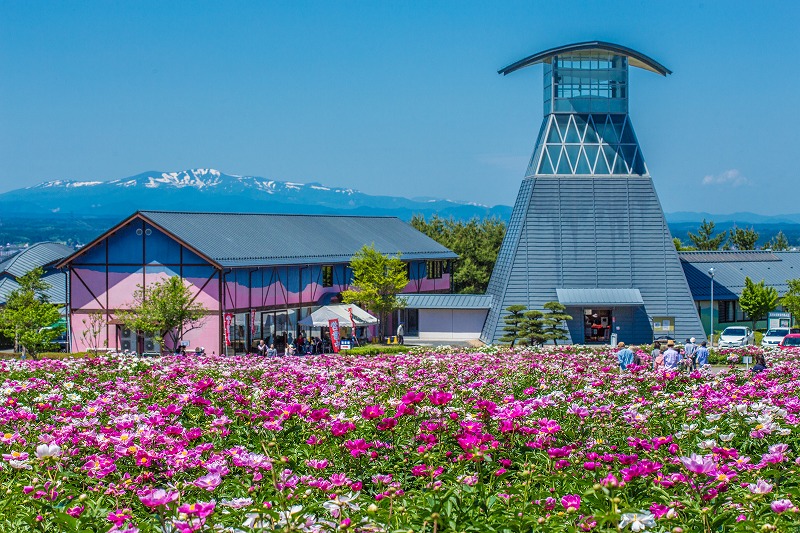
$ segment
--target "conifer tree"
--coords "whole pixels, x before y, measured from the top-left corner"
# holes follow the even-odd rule
[[[705,251],[714,250],[718,250],[727,237],[727,232],[723,232],[718,235],[714,236],[715,223],[712,221],[706,221],[704,218],[696,235],[690,232],[688,234],[689,237],[696,249]]]
[[[544,333],[543,312],[536,310],[529,310],[524,313],[520,331],[520,337],[526,344],[533,345],[541,345],[548,340]]]
[[[504,335],[500,339],[501,342],[509,342],[512,348],[516,342],[521,336],[522,325],[525,317],[523,312],[526,310],[526,306],[522,305],[511,305],[505,309],[510,313],[503,318],[505,325],[503,329]]]
[[[548,311],[543,318],[543,333],[547,340],[552,340],[556,346],[559,340],[566,340],[569,338],[565,327],[565,321],[573,319],[571,315],[565,313],[566,307],[558,301],[552,301],[544,304],[543,307]]]

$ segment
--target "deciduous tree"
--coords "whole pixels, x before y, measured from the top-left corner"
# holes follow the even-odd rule
[[[379,328],[381,339],[383,339],[386,319],[392,312],[405,306],[405,299],[398,296],[408,283],[407,269],[399,254],[394,257],[382,254],[374,249],[374,245],[365,245],[351,258],[350,267],[353,273],[353,279],[349,290],[343,291],[342,295],[344,303],[355,303],[375,313],[379,319]]]
[[[788,290],[780,300],[781,306],[787,311],[792,314],[793,321],[795,324],[799,318],[800,320],[800,279],[791,279],[787,281]]]
[[[745,285],[739,299],[739,304],[743,311],[747,313],[752,322],[752,329],[755,330],[756,326],[756,322],[762,319],[777,306],[778,296],[777,290],[773,287],[767,287],[764,280],[758,283],[754,283],[749,277],[745,277]]]
[[[49,302],[46,292],[51,286],[41,279],[43,272],[43,268],[36,268],[16,280],[19,287],[11,292],[7,298],[5,307],[0,312],[0,329],[6,336],[15,340],[15,347],[22,351],[23,355],[28,354],[35,358],[41,351],[53,348],[53,341],[59,337],[64,330],[63,326],[57,324],[61,316],[59,306]]]
[[[182,335],[201,326],[207,317],[207,311],[204,305],[196,301],[190,284],[178,276],[173,276],[146,286],[139,285],[133,296],[133,302],[128,305],[126,309],[118,313],[118,318],[128,329],[145,332],[164,340],[170,339],[173,347],[178,345]]]

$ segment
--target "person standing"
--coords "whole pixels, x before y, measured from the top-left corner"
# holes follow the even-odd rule
[[[402,322],[400,322],[397,328],[396,335],[397,335],[398,343],[402,345],[404,344],[404,327]]]
[[[681,357],[678,351],[675,350],[675,346],[674,341],[670,340],[667,344],[667,349],[664,354],[664,364],[666,369],[673,370],[678,368],[681,361]]]
[[[707,347],[707,342],[703,340],[695,353],[696,358],[695,359],[697,368],[701,368],[708,364],[709,355],[709,351]]]
[[[690,371],[697,369],[696,352],[698,347],[695,343],[695,338],[693,337],[689,339],[688,338],[684,349],[685,353],[685,357],[687,358],[687,366]]]
[[[617,356],[619,365],[621,370],[626,370],[627,366],[633,362],[633,353],[630,349],[625,347],[625,342],[619,342],[618,347]]]
[[[657,370],[663,363],[663,356],[661,352],[661,347],[660,343],[656,341],[653,346],[653,350],[651,351],[652,365],[652,370]]]

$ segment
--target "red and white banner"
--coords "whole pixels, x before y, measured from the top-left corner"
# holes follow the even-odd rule
[[[251,309],[250,314],[251,335],[255,335],[256,331],[256,311],[255,309]]]
[[[233,318],[233,313],[225,313],[224,318],[224,327],[225,345],[230,346],[231,344],[230,335]]]
[[[329,319],[329,329],[331,342],[334,353],[338,353],[340,349],[340,334],[339,323],[338,319]]]

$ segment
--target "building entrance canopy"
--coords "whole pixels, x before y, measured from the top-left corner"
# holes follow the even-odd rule
[[[325,305],[298,322],[300,325],[308,327],[327,327],[329,324],[329,320],[334,319],[338,320],[341,327],[353,327],[353,323],[350,319],[350,310],[352,310],[353,321],[356,327],[367,326],[377,324],[378,320],[366,311],[354,304]]]
[[[636,289],[592,288],[560,288],[556,289],[559,303],[568,306],[640,306],[644,304],[640,291]]]

